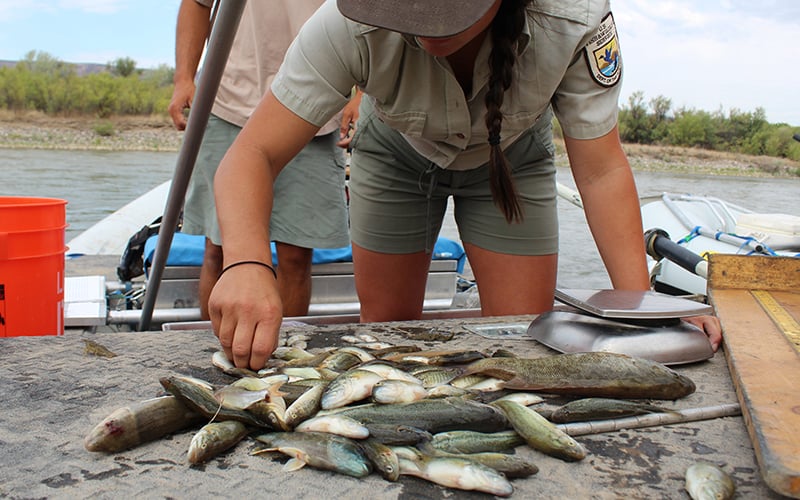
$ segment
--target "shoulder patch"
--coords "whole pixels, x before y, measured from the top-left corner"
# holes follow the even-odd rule
[[[586,45],[584,51],[590,74],[598,84],[608,87],[616,85],[619,81],[621,76],[621,59],[616,28],[612,13],[609,12],[600,24],[596,32]]]

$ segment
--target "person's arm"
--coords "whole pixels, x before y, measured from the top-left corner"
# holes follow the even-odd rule
[[[649,290],[650,286],[639,201],[632,172],[619,140],[618,132],[616,128],[601,138],[589,140],[580,140],[564,137],[574,178],[584,205],[587,220],[601,256],[615,289]],[[713,350],[717,350],[722,338],[721,324],[716,316],[700,316],[683,319],[705,331]]]
[[[195,76],[210,28],[210,17],[211,9],[199,3],[195,0],[183,0],[180,5],[176,28],[175,68],[174,79],[174,91],[168,109],[174,125],[179,130],[184,130],[187,123],[183,110],[191,107],[192,102],[195,91]]]
[[[320,128],[294,115],[268,91],[222,160],[215,177],[214,187],[217,212],[220,225],[224,260],[223,269],[238,262],[253,261],[271,264],[269,225],[273,196],[273,183],[283,167],[312,139]],[[223,273],[212,291],[209,302],[209,311],[214,331],[220,341],[221,347],[236,366],[260,369],[277,346],[279,329],[282,319],[282,306],[275,279],[271,271],[264,266],[249,264],[233,267]]]
[[[588,140],[579,140],[565,137],[565,142],[574,178],[584,204],[587,221],[614,288],[633,290],[648,290],[650,287],[639,202],[632,172],[619,140],[616,126],[611,132],[599,138]]]

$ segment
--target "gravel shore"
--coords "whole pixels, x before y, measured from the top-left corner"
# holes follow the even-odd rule
[[[0,114],[0,148],[15,148],[77,150],[144,151],[179,151],[184,133],[175,130],[167,116],[141,117],[126,117],[106,120],[86,118],[55,118],[37,114],[16,115]],[[626,144],[624,148],[634,170],[649,171],[671,171],[684,173],[766,177],[800,178],[800,162],[780,158],[744,155],[691,148]],[[567,166],[567,159],[562,142],[557,141],[557,165]]]

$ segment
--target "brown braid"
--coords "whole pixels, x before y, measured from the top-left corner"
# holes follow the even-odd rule
[[[523,218],[523,213],[507,160],[500,144],[503,115],[500,109],[504,99],[504,92],[511,86],[513,75],[512,69],[516,61],[516,46],[525,24],[525,8],[531,0],[503,0],[491,27],[491,36],[493,47],[489,57],[490,73],[485,103],[487,109],[485,120],[488,131],[488,139],[490,146],[489,167],[491,193],[496,205],[502,210],[508,222],[520,222]]]

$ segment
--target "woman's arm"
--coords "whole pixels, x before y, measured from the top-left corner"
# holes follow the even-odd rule
[[[290,111],[268,92],[226,154],[217,171],[214,186],[216,206],[221,232],[224,262],[223,267],[242,261],[256,261],[271,264],[269,224],[273,198],[273,183],[283,167],[312,139],[319,127],[300,118]],[[213,290],[209,302],[209,311],[213,328],[226,355],[239,367],[262,368],[277,344],[279,328],[282,320],[282,306],[274,276],[266,267],[255,265],[242,265],[231,268],[222,275]]]
[[[614,288],[636,290],[648,290],[650,286],[646,262],[646,255],[639,202],[632,172],[619,140],[616,126],[611,132],[597,139],[585,140],[564,138],[574,178],[584,204],[587,221]]]

